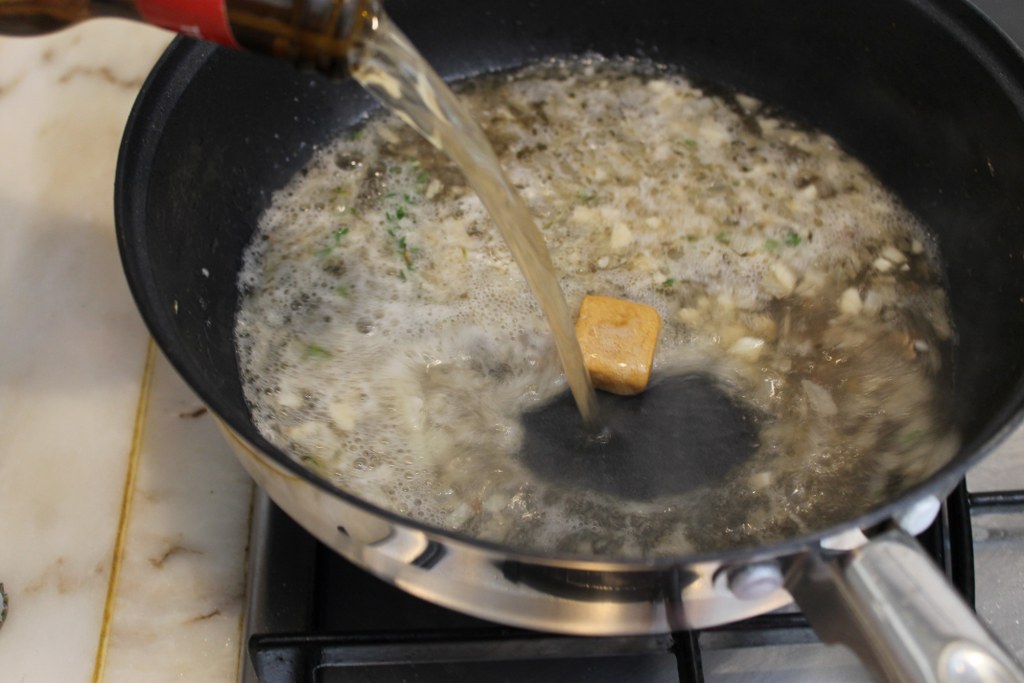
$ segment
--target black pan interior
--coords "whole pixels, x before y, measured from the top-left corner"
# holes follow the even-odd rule
[[[944,256],[959,341],[956,360],[955,418],[965,438],[960,456],[930,484],[942,486],[1005,429],[1021,403],[1024,326],[1024,124],[1022,117],[1024,70],[1020,55],[965,3],[952,1],[864,0],[823,4],[812,0],[716,0],[550,1],[496,0],[486,3],[394,0],[385,4],[390,14],[443,75],[452,78],[514,66],[547,56],[591,51],[609,55],[639,55],[682,66],[695,77],[753,94],[795,118],[826,130],[867,163],[934,230]],[[143,90],[126,132],[118,171],[116,205],[118,236],[128,278],[141,310],[162,349],[199,395],[249,441],[273,451],[251,425],[241,393],[232,336],[240,255],[273,191],[283,185],[314,151],[374,106],[353,82],[335,82],[274,62],[180,39],[169,50]]]

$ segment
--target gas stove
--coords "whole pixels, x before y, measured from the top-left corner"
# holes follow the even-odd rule
[[[839,683],[872,680],[855,657],[844,648],[823,645],[795,607],[718,628],[642,637],[579,638],[526,631],[486,622],[426,603],[390,586],[354,566],[313,539],[260,492],[255,505],[251,538],[246,635],[248,646],[242,669],[242,683],[461,683],[604,681],[650,683],[792,683],[825,681]],[[948,498],[934,524],[918,537],[952,584],[1018,658],[1024,659],[1024,437],[1020,428],[999,450],[970,473]],[[1019,0],[974,0],[1019,45],[1024,45],[1024,4]]]
[[[842,648],[822,645],[799,612],[791,608],[718,628],[642,637],[578,638],[525,631],[482,621],[423,602],[365,573],[313,539],[260,493],[255,506],[250,568],[249,651],[242,683],[395,683],[400,682],[493,683],[529,680],[538,683],[640,681],[647,683],[865,681],[872,680],[851,653]],[[948,498],[934,524],[918,537],[963,597],[973,604],[1017,657],[1024,655],[1024,636],[1020,628],[1024,608],[1024,481],[1016,480],[1023,489],[971,491],[965,481]],[[1003,480],[1015,468],[1024,472],[1024,432],[1020,432],[977,472],[984,483]]]

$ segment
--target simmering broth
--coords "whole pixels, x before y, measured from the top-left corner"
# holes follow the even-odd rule
[[[562,472],[557,447],[540,463],[523,454],[531,419],[566,393],[566,386],[546,323],[488,215],[459,172],[398,119],[382,114],[325,150],[275,198],[245,256],[236,337],[244,388],[255,422],[270,441],[342,488],[379,505],[434,525],[530,549],[642,557],[759,543],[825,527],[871,508],[931,473],[955,454],[957,437],[949,432],[946,354],[952,334],[934,246],[914,218],[828,136],[794,126],[742,95],[705,93],[681,75],[653,63],[592,57],[542,65],[462,83],[462,97],[485,130],[511,180],[537,218],[571,309],[589,292],[621,297],[656,307],[664,322],[654,363],[654,386],[695,375],[749,419],[749,452],[697,486],[642,486],[633,493]],[[685,457],[730,457],[699,447],[680,413],[660,440],[656,467],[645,480],[686,476]],[[568,411],[563,419],[569,434],[578,428]]]

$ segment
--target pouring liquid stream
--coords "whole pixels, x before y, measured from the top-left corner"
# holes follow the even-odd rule
[[[593,432],[599,429],[597,399],[575,334],[572,316],[562,291],[545,242],[528,209],[502,170],[489,142],[470,114],[442,80],[384,13],[379,11],[367,24],[362,40],[350,57],[352,75],[363,87],[458,165],[495,222],[549,324],[558,356],[572,394],[585,426]]]

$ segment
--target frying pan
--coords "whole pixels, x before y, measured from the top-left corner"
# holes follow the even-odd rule
[[[649,560],[545,554],[478,540],[439,530],[374,506],[305,470],[267,442],[252,424],[241,390],[233,341],[240,256],[271,196],[323,145],[357,122],[375,103],[351,80],[331,81],[273,62],[180,38],[169,48],[142,89],[125,131],[117,172],[115,205],[118,239],[127,280],[153,336],[172,364],[217,416],[246,469],[283,509],[324,543],[358,565],[419,597],[494,621],[573,634],[633,634],[712,626],[775,609],[796,599],[824,640],[846,642],[880,675],[895,680],[1024,680],[1015,664],[956,597],[910,536],[933,519],[942,497],[1019,422],[1024,395],[1024,68],[1021,54],[968,3],[957,0],[860,0],[853,2],[718,0],[555,1],[497,0],[484,3],[391,1],[387,11],[440,73],[448,79],[505,69],[557,54],[639,55],[679,66],[700,79],[738,89],[832,135],[870,167],[933,232],[942,254],[957,338],[952,417],[963,441],[954,458],[926,480],[861,515],[825,531],[762,546]]]

